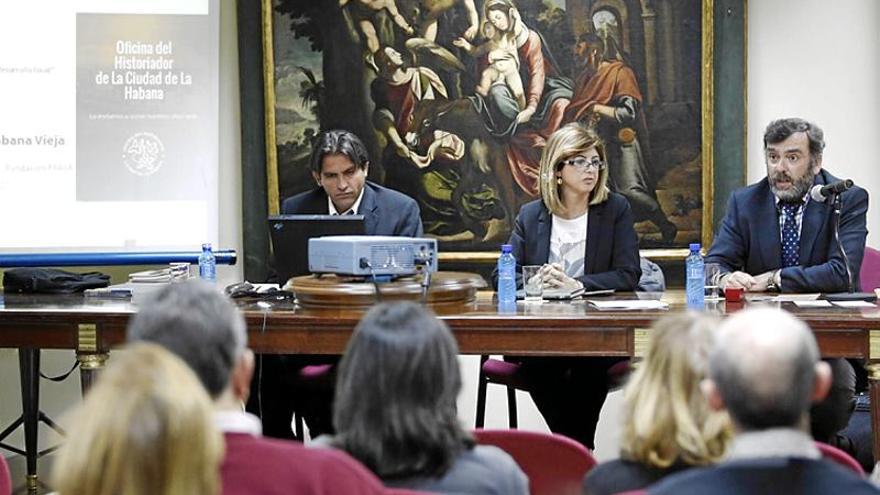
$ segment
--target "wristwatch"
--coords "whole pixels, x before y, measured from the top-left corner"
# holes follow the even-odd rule
[[[780,292],[781,290],[780,284],[781,280],[781,275],[780,277],[781,270],[774,270],[770,275],[767,284],[767,290],[769,291]]]

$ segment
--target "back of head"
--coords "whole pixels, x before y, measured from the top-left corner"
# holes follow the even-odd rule
[[[115,354],[110,365],[73,414],[71,424],[75,425],[61,449],[53,471],[53,486],[63,495],[173,495],[185,493],[217,493],[219,486],[219,465],[222,455],[222,440],[211,419],[211,402],[198,380],[189,368],[172,354],[156,345],[141,343]]]
[[[169,284],[144,303],[129,323],[127,332],[129,341],[144,341],[156,343],[177,355],[194,370],[211,396],[216,399],[227,386],[236,360],[246,348],[247,335],[243,317],[234,305],[213,285],[200,281],[188,281],[183,283]]]
[[[336,387],[334,425],[338,433],[337,443],[382,478],[386,479],[422,475],[439,475],[446,471],[461,450],[472,445],[472,440],[458,423],[456,401],[461,385],[457,357],[458,349],[450,330],[429,311],[413,302],[378,304],[368,312],[357,326],[340,364]]]
[[[816,378],[815,370],[819,355],[814,337],[805,324],[784,311],[766,308],[743,311],[727,319],[720,327],[715,347],[710,358],[710,375],[733,421],[741,430],[760,430],[779,427],[794,428],[801,427],[810,407]]]
[[[731,433],[727,414],[711,411],[699,388],[708,371],[708,355],[711,349],[715,329],[719,323],[716,319],[692,313],[669,315],[655,323],[651,330],[651,339],[644,359],[633,374],[624,391],[624,422],[620,452],[624,458],[657,468],[666,468],[676,462],[698,465],[714,463],[723,455]]]
[[[323,166],[323,158],[328,155],[344,155],[354,164],[360,169],[367,168],[369,161],[369,156],[366,147],[360,138],[350,131],[337,129],[326,131],[320,134],[315,142],[310,161],[310,168],[312,172],[321,174]]]

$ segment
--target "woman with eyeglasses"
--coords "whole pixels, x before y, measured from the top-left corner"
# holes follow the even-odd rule
[[[641,274],[637,237],[630,205],[622,195],[610,191],[607,185],[608,173],[603,143],[594,132],[574,122],[561,128],[548,139],[541,158],[539,176],[541,198],[526,204],[520,209],[510,241],[517,264],[517,283],[522,288],[520,267],[524,265],[542,265],[540,272],[545,289],[569,289],[635,291]],[[507,358],[520,362],[533,384],[531,395],[552,431],[574,438],[589,448],[593,449],[596,424],[608,390],[607,371],[619,358],[530,358]]]

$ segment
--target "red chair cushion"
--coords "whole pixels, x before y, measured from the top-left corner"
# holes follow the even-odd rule
[[[528,391],[530,387],[527,378],[521,369],[521,365],[517,363],[504,361],[496,359],[489,359],[482,365],[482,371],[489,382]]]
[[[866,246],[859,275],[862,292],[873,292],[873,290],[880,287],[880,251]]]

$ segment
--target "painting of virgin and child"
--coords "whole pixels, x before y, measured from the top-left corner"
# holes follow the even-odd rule
[[[495,251],[508,237],[519,206],[538,197],[538,163],[546,140],[560,126],[576,121],[595,129],[605,142],[611,187],[631,202],[642,247],[679,247],[701,240],[702,183],[700,73],[700,0],[652,1],[651,13],[637,0],[273,0],[273,47],[277,158],[281,199],[314,186],[308,174],[308,157],[314,137],[324,129],[345,128],[361,136],[371,152],[369,179],[413,196],[419,202],[426,234],[438,238],[446,251]]]

